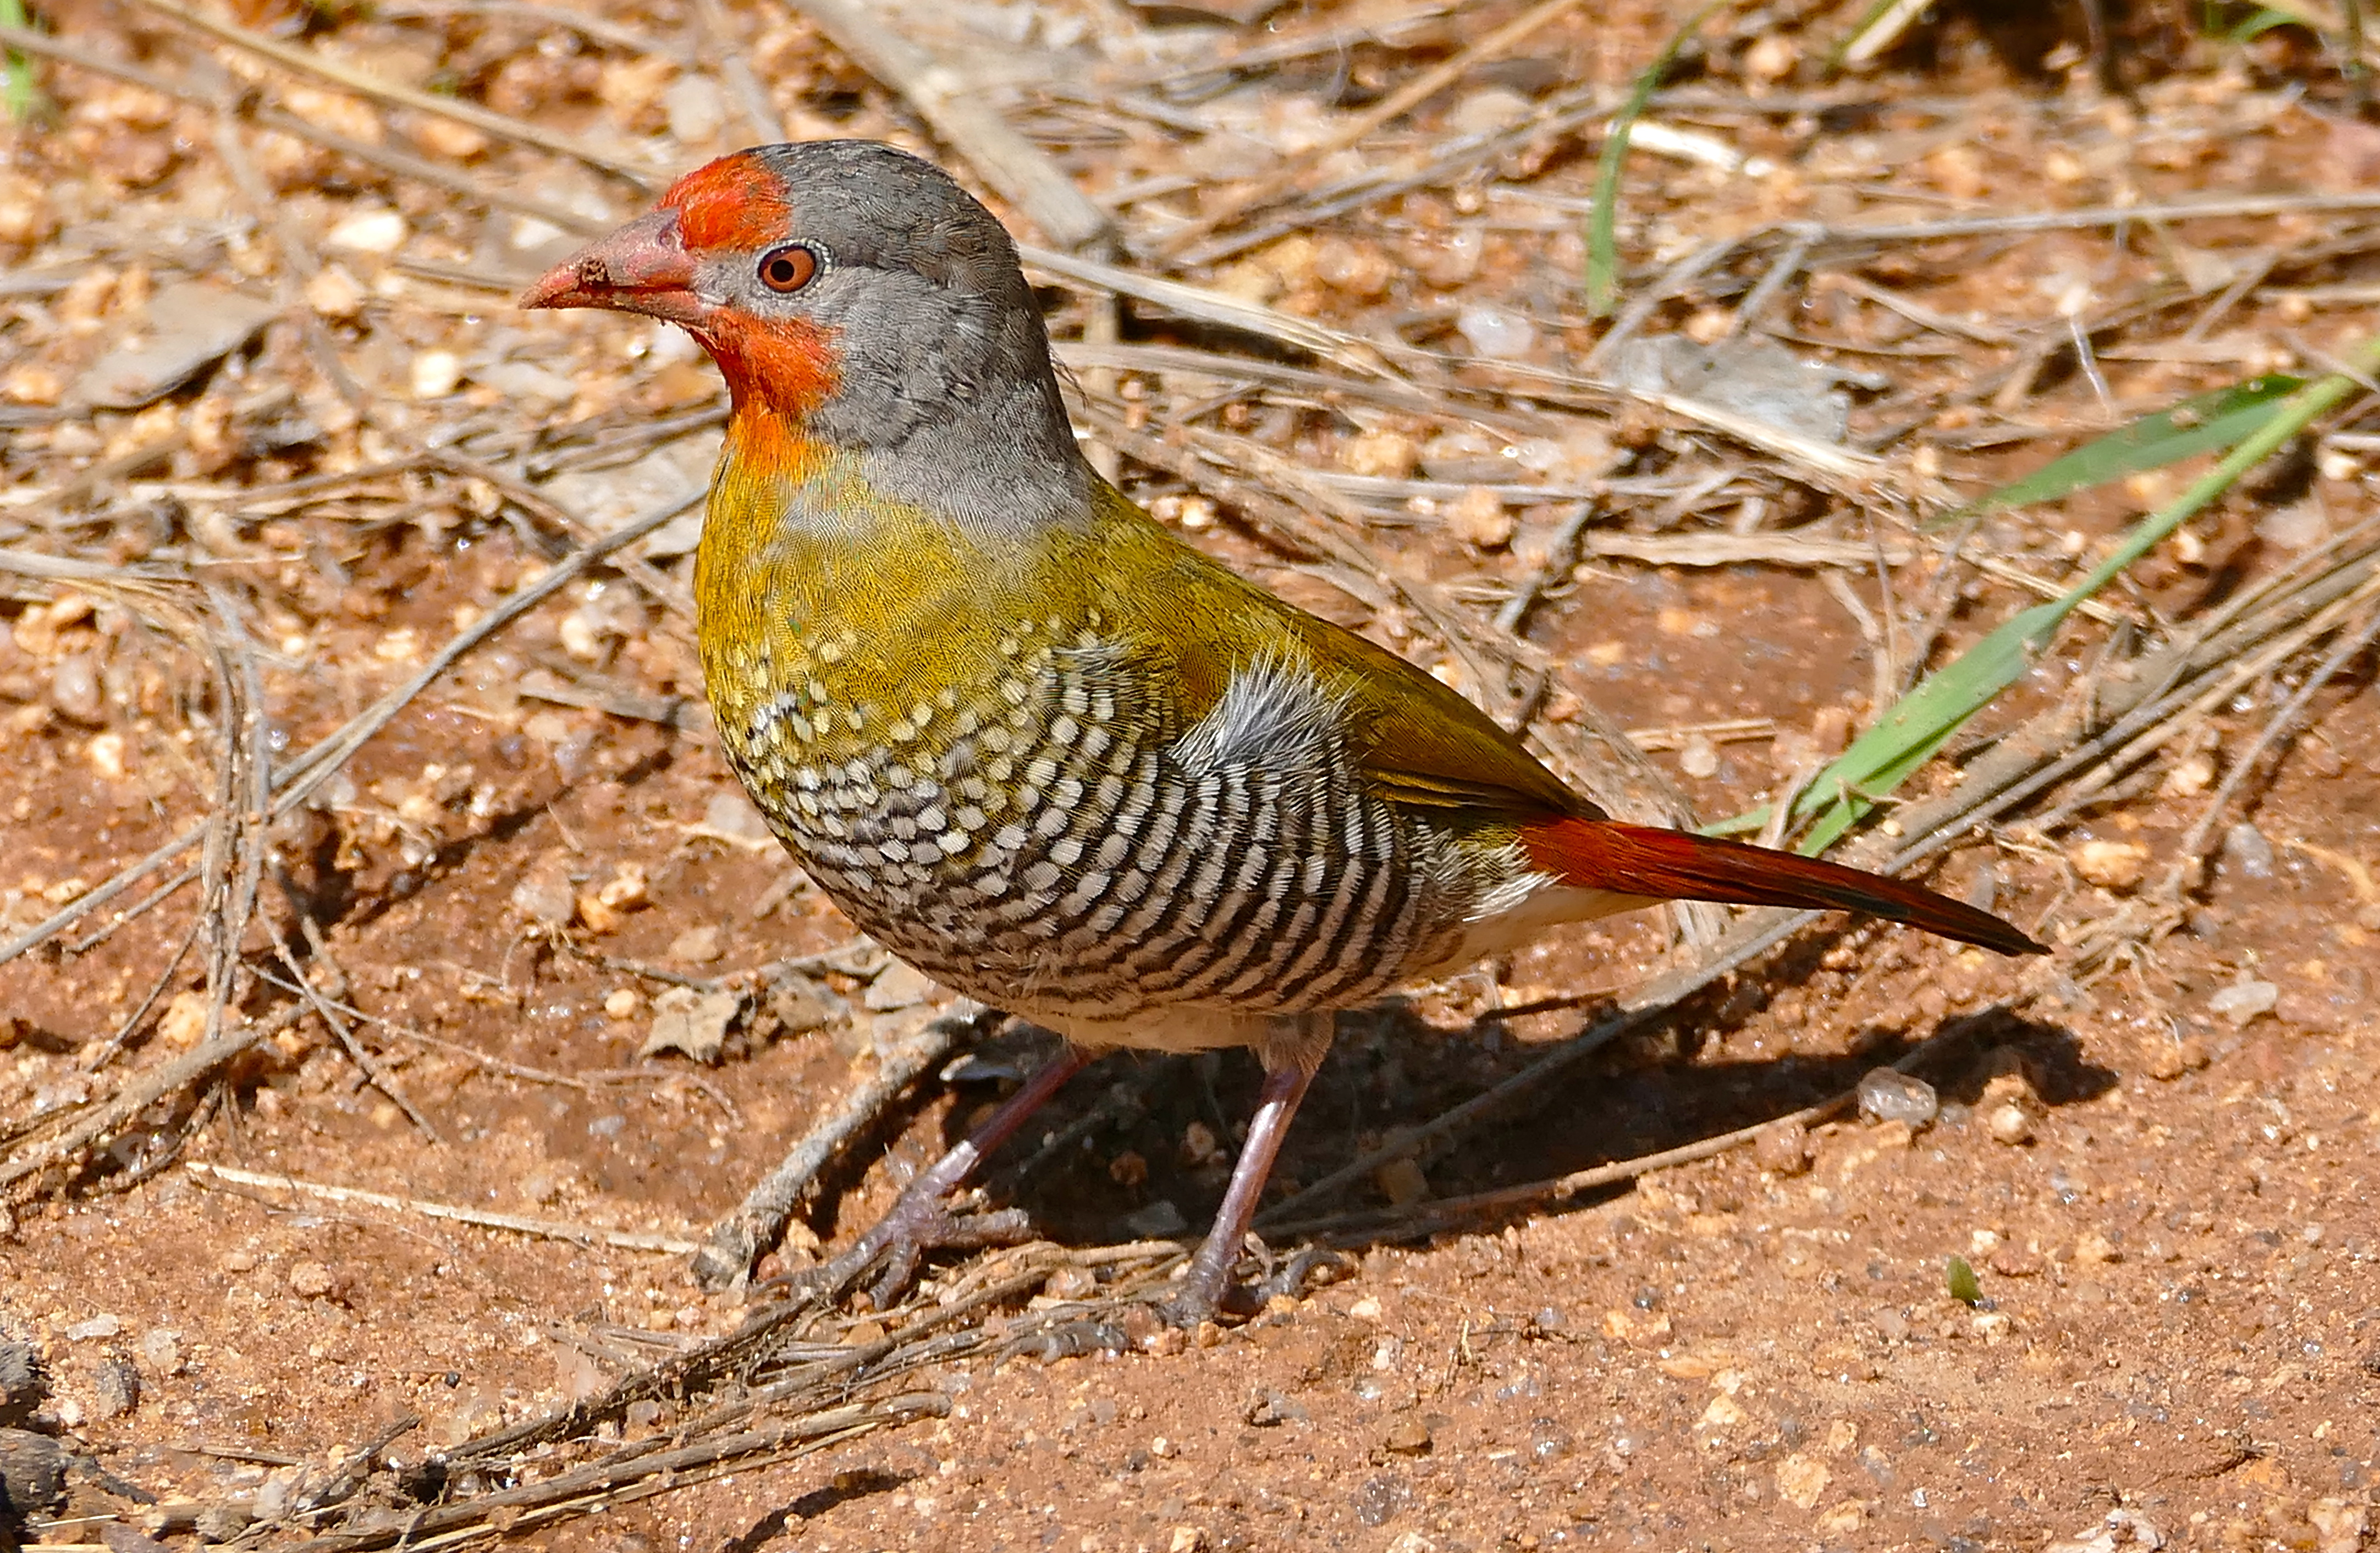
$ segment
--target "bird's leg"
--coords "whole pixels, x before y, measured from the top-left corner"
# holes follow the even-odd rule
[[[906,1186],[893,1206],[852,1248],[801,1281],[832,1298],[882,1263],[882,1268],[868,1294],[880,1309],[898,1294],[914,1274],[922,1253],[931,1249],[966,1249],[1020,1242],[1030,1233],[1030,1221],[1022,1209],[1009,1208],[960,1219],[951,1211],[950,1196],[970,1178],[982,1160],[1002,1146],[1041,1105],[1093,1058],[1070,1043],[1036,1071],[978,1126]]]
[[[1275,1163],[1283,1138],[1312,1078],[1314,1068],[1305,1062],[1293,1060],[1276,1064],[1269,1061],[1255,1117],[1210,1231],[1193,1258],[1178,1292],[1163,1304],[1161,1314],[1174,1326],[1192,1326],[1212,1317],[1220,1304],[1261,1194]]]

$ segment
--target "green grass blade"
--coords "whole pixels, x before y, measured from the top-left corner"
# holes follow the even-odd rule
[[[0,78],[0,103],[11,121],[21,123],[48,115],[52,106],[37,82],[30,62],[12,50],[5,53],[5,76]],[[30,24],[21,0],[0,0],[0,24],[22,30]]]
[[[1902,698],[1804,788],[1792,807],[1795,818],[1819,817],[1797,847],[1809,855],[1823,850],[1931,758],[1964,722],[2031,668],[2070,613],[2321,416],[2350,397],[2380,366],[2380,339],[2365,342],[2349,358],[2348,370],[2304,384],[2261,410],[2256,425],[2215,467],[2165,508],[2138,523],[2116,549],[2061,598],[2020,612]],[[1709,828],[1715,834],[1758,830],[1769,821],[1766,807]]]
[[[2093,440],[2032,472],[1936,517],[1928,526],[1937,528],[1976,515],[2057,499],[2205,452],[2234,445],[2278,412],[2280,404],[2303,385],[2303,379],[2271,373],[2244,382],[2198,394]]]
[[[1804,790],[1793,811],[1798,819],[1825,807],[1825,813],[1798,845],[1804,854],[1816,855],[1934,756],[1965,722],[2026,673],[2080,596],[2030,607],[2008,620],[1940,671],[1924,680],[1862,734]]]
[[[1629,97],[1609,124],[1598,158],[1588,220],[1584,287],[1590,317],[1608,318],[1618,306],[1619,269],[1616,242],[1617,204],[1621,171],[1632,128],[1686,42],[1707,18],[1728,0],[1709,0],[1673,34],[1659,55],[1633,82]]]
[[[1815,855],[1932,757],[1969,718],[2027,672],[2049,636],[2079,600],[2037,604],[2011,617],[1950,663],[1912,688],[1812,780],[1796,797],[1792,812],[1797,820],[1826,809],[1826,817],[1799,845],[1803,853]],[[1758,831],[1767,824],[1771,808],[1763,807],[1704,828],[1708,834],[1732,834]]]
[[[2266,31],[2287,26],[2310,26],[2308,18],[2303,16],[2271,7],[2262,7],[2253,14],[2225,31],[2223,35],[2226,42],[2240,44],[2251,42]]]

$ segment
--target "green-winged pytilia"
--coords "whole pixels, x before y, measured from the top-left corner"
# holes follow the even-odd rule
[[[1068,1045],[967,1139],[918,1178],[840,1266],[905,1280],[924,1247],[954,1242],[949,1195],[1068,1075],[1105,1050],[1251,1048],[1265,1069],[1261,1099],[1221,1207],[1169,1308],[1181,1320],[1218,1309],[1279,1145],[1343,1010],[1527,941],[1546,928],[1675,898],[1866,912],[2013,954],[2040,948],[2006,921],[1907,883],[1778,851],[1609,819],[1462,697],[1402,659],[1242,579],[1160,526],[1086,462],[1067,422],[1044,328],[1009,236],[990,212],[929,164],[879,143],[821,141],[743,151],[686,176],[649,212],[550,273],[523,304],[625,309],[682,325],[715,358],[734,398],[695,567],[700,660],[727,758],[779,838],[855,924],[939,983],[1058,1032]]]

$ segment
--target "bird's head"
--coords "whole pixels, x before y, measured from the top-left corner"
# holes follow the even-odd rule
[[[889,146],[865,141],[820,141],[759,147],[722,157],[678,179],[653,210],[555,267],[520,297],[524,308],[592,307],[641,313],[685,327],[720,365],[742,420],[764,415],[826,446],[929,463],[948,472],[1017,448],[1064,463],[1077,457],[1056,387],[1045,331],[1009,236],[990,212],[932,164]]]

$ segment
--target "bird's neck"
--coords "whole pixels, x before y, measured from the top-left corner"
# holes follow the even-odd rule
[[[959,406],[939,419],[908,420],[894,431],[864,406],[839,394],[814,407],[792,411],[752,394],[737,399],[731,413],[722,469],[746,480],[783,481],[792,498],[780,508],[783,522],[824,524],[824,532],[851,540],[856,521],[898,516],[901,522],[952,526],[978,545],[996,549],[1032,546],[1051,531],[1079,529],[1088,521],[1098,479],[1077,448],[1052,389],[1046,404],[1024,393],[991,403]]]
[[[1053,527],[1079,528],[1091,510],[1097,478],[1079,451],[1068,421],[1039,315],[1026,309],[960,315],[929,342],[928,358],[885,345],[900,332],[885,319],[855,315],[829,324],[804,319],[758,319],[732,309],[716,309],[691,329],[721,370],[732,394],[727,459],[769,473],[830,459],[855,465],[874,497],[932,519],[947,519],[983,543],[1026,544]]]

